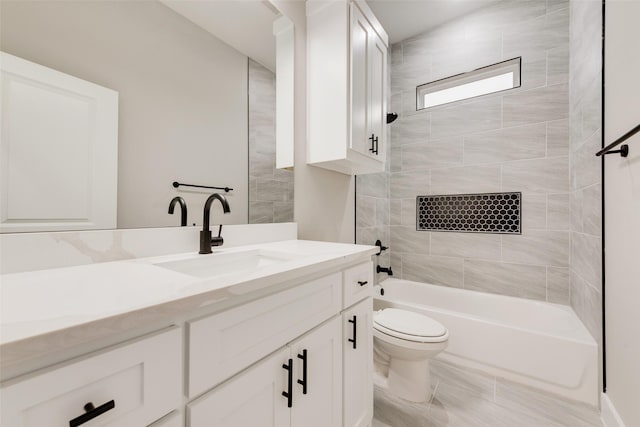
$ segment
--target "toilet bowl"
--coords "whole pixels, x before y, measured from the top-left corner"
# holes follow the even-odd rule
[[[447,347],[449,334],[446,328],[438,322],[426,316],[406,310],[391,308],[386,308],[375,313],[373,317],[373,329],[376,370],[386,375],[386,382],[389,391],[399,397],[414,402],[424,402],[430,398],[431,390],[429,367],[429,360],[442,351]]]

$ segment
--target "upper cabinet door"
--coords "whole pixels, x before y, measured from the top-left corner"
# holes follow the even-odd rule
[[[372,30],[368,22],[353,2],[351,5],[351,135],[350,146],[352,149],[364,154],[368,154],[369,147],[366,143],[369,137],[369,133],[370,90],[369,75],[370,69],[369,62],[371,34]]]
[[[0,52],[0,62],[2,97],[0,152],[0,232],[107,229],[116,227],[117,197],[118,92],[5,53]]]
[[[370,85],[369,108],[369,133],[374,136],[372,155],[385,159],[386,131],[386,93],[387,71],[387,48],[374,30],[369,33],[369,67]]]

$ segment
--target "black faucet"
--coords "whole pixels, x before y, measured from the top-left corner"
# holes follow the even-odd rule
[[[182,197],[178,196],[172,199],[169,206],[168,211],[169,215],[174,213],[174,208],[177,203],[179,203],[181,208],[181,226],[186,226],[187,224],[187,206],[185,201]]]
[[[215,199],[220,201],[222,205],[224,213],[226,214],[230,212],[230,208],[227,199],[223,196],[217,193],[215,193],[209,196],[204,205],[203,225],[203,229],[200,233],[200,254],[208,254],[212,253],[211,246],[221,246],[223,243],[223,239],[221,236],[222,225],[219,225],[218,236],[212,238],[212,234],[209,228],[210,224],[210,213],[211,205]]]
[[[376,268],[376,272],[379,273],[386,273],[390,276],[394,275],[393,274],[391,266],[389,267],[382,267],[378,265]]]

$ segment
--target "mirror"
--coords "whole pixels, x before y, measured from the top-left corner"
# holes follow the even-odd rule
[[[103,167],[109,156],[97,155],[93,148],[79,150],[70,143],[66,150],[50,147],[45,151],[46,141],[37,145],[40,159],[27,155],[17,161],[17,151],[11,147],[15,137],[5,129],[11,121],[4,107],[2,115],[2,169],[1,232],[180,226],[181,221],[179,205],[171,216],[168,212],[169,202],[178,195],[187,203],[187,226],[201,225],[204,200],[214,192],[226,194],[232,211],[224,217],[216,204],[211,214],[213,223],[232,224],[293,221],[293,171],[276,168],[275,112],[276,108],[274,22],[282,16],[269,2],[257,0],[238,1],[169,1],[136,2],[3,1],[0,6],[0,50],[29,62],[114,92],[117,96],[117,159],[112,166],[118,170],[113,199],[118,200],[111,227],[94,227],[89,220],[97,209],[95,203],[109,199],[109,192],[87,178]],[[3,105],[12,100],[13,93],[3,70]],[[227,193],[223,190],[183,186],[174,189],[173,182],[233,189]],[[25,130],[45,128],[29,121],[22,125]],[[34,113],[43,104],[34,101],[34,109],[27,103],[25,109]],[[61,118],[70,119],[70,115],[58,109]],[[64,182],[76,183],[73,190],[64,186]],[[82,196],[76,200],[69,197],[74,191]],[[87,133],[95,131],[90,119]],[[21,200],[13,208],[8,201]]]

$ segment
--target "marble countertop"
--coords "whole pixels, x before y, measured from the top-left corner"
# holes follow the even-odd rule
[[[197,309],[264,289],[286,281],[293,280],[358,261],[377,253],[378,248],[370,246],[294,240],[215,250],[209,256],[190,253],[103,263],[4,275],[0,275],[0,346],[3,362],[15,362],[29,352],[41,351],[49,345],[69,347],[84,342],[96,335],[114,334],[128,329],[137,324],[184,314]],[[260,251],[265,254],[277,254],[279,261],[251,267],[247,270],[226,272],[212,277],[199,277],[163,267],[158,264],[194,259],[200,260],[243,253],[249,251]]]

